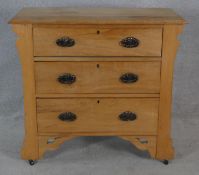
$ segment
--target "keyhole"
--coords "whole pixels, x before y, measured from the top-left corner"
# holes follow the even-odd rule
[[[100,102],[98,99],[97,101],[98,105]]]
[[[98,69],[100,66],[99,64],[96,65]]]
[[[97,34],[100,34],[100,32],[101,31],[97,30]]]

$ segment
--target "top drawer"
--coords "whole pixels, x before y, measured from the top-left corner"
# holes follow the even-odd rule
[[[108,27],[110,28],[96,27],[80,27],[66,26],[54,27],[35,27],[33,32],[34,46],[34,55],[37,56],[161,56],[162,38],[162,28],[136,28],[130,27],[120,28],[116,28]]]

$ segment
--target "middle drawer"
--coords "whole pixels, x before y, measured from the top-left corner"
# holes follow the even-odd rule
[[[37,94],[53,94],[76,93],[159,93],[160,83],[160,62],[35,62],[36,90]]]

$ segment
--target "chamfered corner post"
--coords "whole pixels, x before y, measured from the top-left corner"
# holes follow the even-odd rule
[[[174,63],[176,55],[179,42],[177,38],[180,33],[181,33],[183,26],[184,25],[164,25],[163,30],[163,37],[162,54],[161,75],[160,97],[159,111],[158,126],[157,144],[156,159],[165,161],[170,160],[174,158],[174,150],[171,137],[171,127],[172,95],[172,87],[173,71]]]
[[[36,105],[35,84],[34,71],[33,50],[33,42],[32,33],[33,29],[31,24],[12,24],[13,29],[17,36],[16,45],[20,59],[21,65],[22,65],[23,83],[24,106],[24,121],[25,133],[24,142],[22,147],[21,154],[22,159],[32,161],[37,160],[39,155],[38,146],[37,124],[36,119]]]

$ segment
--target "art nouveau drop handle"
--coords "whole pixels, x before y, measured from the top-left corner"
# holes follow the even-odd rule
[[[127,73],[123,74],[120,78],[120,81],[127,84],[130,83],[134,83],[138,81],[138,75],[137,75],[133,73]]]
[[[119,119],[122,121],[132,121],[136,120],[137,116],[136,114],[130,111],[126,111],[124,112],[119,115]]]
[[[71,122],[76,120],[77,118],[76,114],[75,114],[71,112],[64,112],[66,113],[62,113],[57,117],[62,121]]]
[[[134,48],[139,46],[140,42],[137,38],[131,37],[127,37],[123,39],[118,43],[123,47],[130,48]]]
[[[57,79],[59,83],[64,84],[73,84],[76,80],[76,76],[73,74],[69,73],[65,73],[61,75],[57,78]]]
[[[56,44],[61,47],[71,47],[75,45],[75,40],[69,37],[62,37],[56,40]]]

